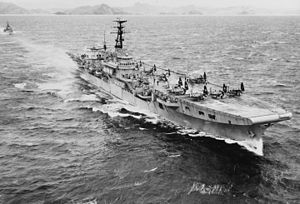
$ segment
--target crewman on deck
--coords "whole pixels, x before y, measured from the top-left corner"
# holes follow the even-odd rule
[[[178,84],[180,88],[182,85],[183,85],[181,77],[179,77]]]
[[[204,95],[208,95],[208,91],[206,85],[204,87],[203,93]]]
[[[153,70],[155,73],[156,71],[156,65],[154,63]]]
[[[185,89],[188,90],[189,88],[188,83],[186,77],[185,79]]]
[[[241,82],[241,91],[244,92],[245,90],[243,82]]]
[[[227,91],[227,87],[224,83],[223,85],[223,92],[226,93]]]

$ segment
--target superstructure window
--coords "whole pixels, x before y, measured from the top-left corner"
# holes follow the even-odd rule
[[[200,111],[199,112],[198,111],[199,115],[205,115],[204,112]]]
[[[186,110],[190,110],[190,108],[186,106],[185,108]]]
[[[162,109],[164,109],[162,104],[160,103],[159,102],[159,107]]]
[[[216,118],[216,116],[211,114],[208,114],[208,117],[211,119],[215,120]]]

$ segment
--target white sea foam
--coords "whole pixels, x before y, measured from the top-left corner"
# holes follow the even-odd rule
[[[13,44],[17,41],[11,41],[7,42],[1,42],[0,45],[5,46],[3,45],[8,45]]]
[[[9,35],[9,33],[8,32],[4,32],[5,27],[0,27],[0,34],[3,35]],[[13,33],[11,34],[15,34],[22,33],[22,31],[19,31],[13,30]]]
[[[149,170],[145,170],[144,173],[147,173],[156,171],[158,168],[159,167],[155,167],[155,168]]]
[[[178,154],[172,154],[167,157],[173,158],[180,157],[182,155]]]
[[[94,112],[100,111],[100,112],[108,114],[111,118],[118,117],[132,117],[137,119],[141,119],[142,117],[140,114],[139,116],[128,113],[121,113],[119,112],[123,107],[116,103],[111,103],[113,104],[105,104],[98,107],[91,107]]]
[[[146,118],[146,121],[153,124],[157,124],[160,120],[158,117],[152,117],[150,118]]]
[[[93,94],[86,95],[84,94],[76,98],[74,98],[66,99],[65,102],[79,101],[83,102],[90,101],[99,101],[99,97],[98,99],[97,95]]]
[[[70,95],[74,93],[74,83],[78,80],[74,77],[74,73],[76,65],[75,64],[66,53],[65,50],[49,45],[39,44],[33,43],[28,40],[22,39],[23,38],[18,38],[19,43],[23,45],[28,51],[25,56],[25,58],[32,67],[38,71],[42,71],[50,77],[52,78],[45,81],[37,84],[39,88],[44,91],[54,91],[58,95],[63,98],[67,99]]]
[[[91,108],[93,112],[99,112],[97,111],[108,114],[109,116],[113,118],[113,117],[117,117],[119,114],[116,109],[109,107],[111,106],[104,105],[100,107],[89,107],[87,108]]]
[[[140,186],[146,183],[148,181],[141,181],[140,182],[136,182],[135,181],[134,186]]]
[[[158,115],[149,111],[145,110],[138,109],[127,102],[116,98],[114,98],[112,99],[107,101],[110,103],[102,105],[101,107],[93,108],[93,111],[99,111],[105,113],[106,113],[111,117],[118,117],[116,116],[123,117],[129,117],[129,116],[133,117],[137,119],[140,119],[144,116],[140,115],[136,115],[130,114],[131,111],[132,112],[137,112],[148,116],[147,117],[145,120],[148,122],[151,122],[152,124],[156,124],[161,120]],[[122,113],[118,112],[123,108],[127,110],[129,113]]]
[[[24,89],[27,84],[24,82],[25,83],[20,83],[14,84],[15,87],[19,89]]]
[[[241,146],[245,147],[247,150],[252,152],[260,156],[263,156],[263,139],[261,138],[258,140],[251,140],[241,141],[237,141],[237,145],[238,144]]]
[[[200,183],[195,182],[192,186],[188,193],[188,195],[192,193],[193,192],[199,192],[200,194],[217,195],[223,195],[231,190],[232,186],[227,186],[219,184],[210,185],[202,183]]]
[[[189,134],[193,135],[194,134],[198,131],[197,130],[189,128],[181,128],[183,129],[179,129],[177,133],[180,134],[185,134],[183,135]]]
[[[2,31],[5,29],[0,27],[0,35],[9,35],[9,33]]]
[[[208,137],[213,138],[217,140],[221,140],[228,144],[237,144],[242,147],[248,150],[249,151],[254,153],[259,156],[263,156],[263,141],[261,137],[259,140],[257,140],[251,139],[242,141],[238,141],[227,138],[218,137],[204,132],[200,132],[196,134],[190,133],[188,132],[192,132],[192,129],[189,129],[186,133],[188,133],[187,135],[191,137]],[[186,132],[181,130],[177,132],[180,134],[183,134]],[[195,129],[194,131],[196,131]]]

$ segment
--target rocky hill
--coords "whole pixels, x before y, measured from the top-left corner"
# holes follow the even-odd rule
[[[120,9],[113,8],[105,4],[100,4],[102,5],[90,6],[83,6],[68,10],[64,11],[63,12],[63,13],[71,15],[111,15],[126,14],[125,12]]]
[[[29,11],[28,10],[18,6],[12,3],[0,2],[0,14],[28,14],[31,12]]]
[[[297,7],[293,10],[277,9],[278,10],[263,9],[247,7],[241,7],[207,8],[199,7],[195,5],[190,5],[178,7],[168,7],[160,6],[137,2],[133,6],[127,7],[121,7],[119,8],[111,7],[106,4],[97,5],[93,6],[85,6],[77,7],[73,9],[68,9],[58,8],[45,10],[39,9],[26,9],[11,3],[0,2],[0,14],[45,14],[68,15],[131,15],[129,14],[138,15],[197,15],[220,16],[251,15],[300,15],[300,11]]]

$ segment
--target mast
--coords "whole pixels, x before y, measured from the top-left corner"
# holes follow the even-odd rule
[[[124,28],[124,26],[122,24],[127,22],[127,20],[126,20],[116,19],[118,20],[113,21],[117,23],[117,26],[114,28],[117,28],[117,32],[111,32],[113,33],[117,33],[117,37],[115,41],[116,42],[115,47],[117,50],[118,48],[121,49],[123,48],[123,40],[124,42],[123,34],[125,33]]]
[[[104,37],[103,48],[106,52],[107,47],[106,44],[105,34],[105,30],[104,32]]]

